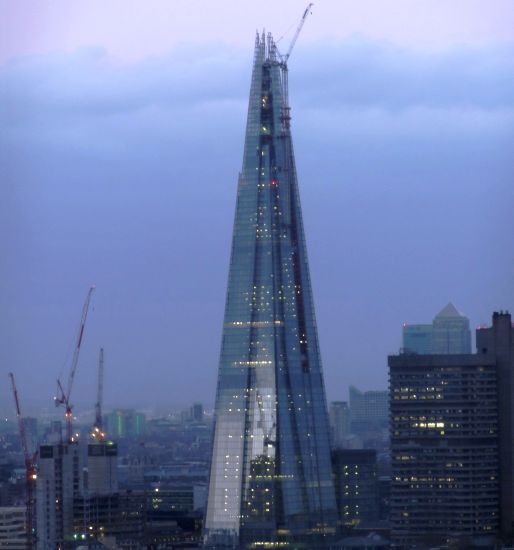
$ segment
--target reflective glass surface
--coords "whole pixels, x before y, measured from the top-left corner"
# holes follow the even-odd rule
[[[319,548],[334,533],[337,514],[331,470],[328,420],[314,312],[287,106],[287,69],[278,58],[271,37],[257,37],[250,95],[243,165],[239,179],[216,400],[214,440],[205,528],[205,546],[210,547],[256,548],[261,547]]]

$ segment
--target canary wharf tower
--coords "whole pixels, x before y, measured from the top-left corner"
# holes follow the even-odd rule
[[[336,504],[331,474],[328,419],[294,158],[290,131],[286,63],[278,53],[271,35],[256,38],[242,171],[239,177],[236,209],[217,389],[213,449],[203,545],[208,548],[323,548],[336,531]]]

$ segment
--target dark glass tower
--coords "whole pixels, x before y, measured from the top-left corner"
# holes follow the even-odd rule
[[[205,522],[205,546],[212,548],[257,548],[261,547],[322,548],[336,531],[337,514],[330,459],[329,428],[294,158],[290,133],[287,91],[287,67],[278,54],[271,36],[256,39],[242,172],[239,179],[215,411],[215,428],[208,500]]]

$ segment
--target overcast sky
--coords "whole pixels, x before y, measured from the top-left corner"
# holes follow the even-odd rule
[[[83,408],[94,405],[96,363],[99,347],[105,347],[106,405],[179,407],[197,399],[211,405],[214,399],[237,179],[240,170],[255,29],[267,28],[286,48],[307,2],[174,0],[158,1],[0,0],[0,412],[12,412],[7,372],[14,370],[25,407],[50,406],[57,376],[66,365],[89,284],[97,284],[86,332],[73,400]],[[402,322],[429,322],[450,300],[471,319],[472,326],[489,323],[492,310],[514,309],[514,7],[511,0],[359,0],[318,0],[289,62],[293,133],[328,399],[345,399],[350,383],[367,390],[387,388],[387,355],[399,351]]]

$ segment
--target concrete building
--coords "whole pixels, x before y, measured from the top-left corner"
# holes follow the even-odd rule
[[[333,449],[332,458],[336,495],[341,522],[344,527],[348,528],[358,525],[362,522],[370,523],[379,522],[379,488],[377,470],[377,454],[375,450],[369,449],[356,450],[344,449]]]
[[[118,456],[117,445],[111,441],[100,441],[88,445],[88,456],[87,473],[88,471],[87,495],[108,495],[118,491],[117,460]]]
[[[498,450],[498,385],[496,358],[493,354],[425,355],[404,354],[389,357],[391,426],[392,480],[390,501],[392,536],[396,548],[409,549],[417,545],[429,547],[447,543],[449,539],[457,539],[471,548],[476,543],[493,540],[499,531],[500,493]]]
[[[336,401],[330,403],[329,412],[329,418],[332,436],[332,447],[341,447],[345,446],[345,441],[350,433],[350,410],[347,401]]]
[[[0,549],[5,550],[27,550],[27,536],[25,523],[26,519],[26,507],[0,507]]]
[[[471,335],[469,323],[469,319],[459,312],[452,303],[448,303],[434,318],[432,324],[403,324],[403,341],[402,348],[404,353],[429,354],[460,354],[471,353]]]
[[[74,532],[74,508],[76,501],[82,497],[83,491],[83,483],[81,457],[78,442],[49,445],[41,445],[39,452],[39,465],[38,478],[36,484],[36,518],[37,550],[46,550],[60,547],[67,548],[72,543]]]
[[[484,361],[489,360],[495,362],[497,371],[498,389],[499,427],[499,467],[501,483],[500,504],[501,515],[500,520],[502,537],[505,543],[514,544],[514,329],[511,316],[508,312],[494,312],[492,320],[492,326],[488,328],[479,328],[476,333],[477,355]]]
[[[389,395],[387,390],[381,391],[367,391],[363,392],[351,385],[349,389],[351,424],[351,432],[357,434],[365,434],[371,432],[378,432],[388,428],[389,418],[389,412],[388,407]]]

